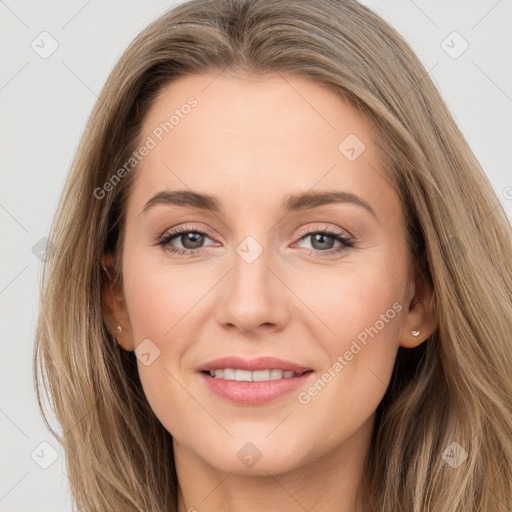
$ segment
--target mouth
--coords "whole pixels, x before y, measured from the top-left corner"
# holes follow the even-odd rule
[[[250,360],[239,357],[233,356],[209,362],[197,369],[203,381],[211,392],[225,400],[238,405],[261,405],[277,399],[292,392],[309,381],[315,370],[293,362],[271,357],[266,357]]]
[[[294,378],[299,377],[304,374],[312,372],[314,370],[308,370],[301,372],[296,372],[279,369],[268,369],[253,371],[236,368],[220,368],[214,370],[202,371],[202,373],[216,379],[220,379],[241,382],[262,382]]]

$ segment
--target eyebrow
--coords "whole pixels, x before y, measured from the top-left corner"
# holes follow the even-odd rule
[[[321,191],[319,192],[310,192],[286,195],[280,206],[282,210],[289,211],[297,211],[316,208],[324,205],[346,203],[351,203],[363,207],[377,219],[378,218],[374,210],[368,203],[358,196],[352,193],[344,191]],[[143,209],[139,215],[144,214],[157,205],[173,205],[197,209],[205,211],[220,212],[222,208],[222,204],[218,197],[213,195],[186,190],[163,190],[148,200]]]

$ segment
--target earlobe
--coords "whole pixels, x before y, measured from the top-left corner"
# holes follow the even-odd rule
[[[429,338],[435,330],[435,323],[432,312],[427,310],[422,303],[416,303],[406,316],[401,332],[399,345],[408,348],[413,348],[418,346]]]
[[[125,302],[119,281],[112,279],[115,275],[110,254],[107,254],[102,261],[104,276],[102,292],[102,308],[103,318],[108,330],[112,337],[120,346],[126,350],[133,350],[133,338],[131,334],[131,326]]]
[[[431,286],[424,277],[415,269],[410,285],[409,305],[403,320],[402,329],[399,340],[399,345],[408,348],[413,348],[418,346],[429,338],[435,330],[437,322],[433,306],[433,290]]]
[[[425,341],[428,337],[421,336],[422,332],[418,330],[411,329],[409,332],[411,336],[408,340],[404,340],[406,341],[400,343],[401,346],[408,348],[413,348],[418,346]]]

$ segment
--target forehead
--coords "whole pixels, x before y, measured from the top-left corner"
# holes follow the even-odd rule
[[[136,168],[136,180],[131,203],[140,211],[149,197],[164,189],[188,189],[207,192],[219,197],[236,211],[239,207],[280,206],[284,195],[294,192],[331,188],[346,189],[371,201],[378,195],[381,200],[396,201],[396,197],[385,181],[371,139],[372,124],[357,110],[333,91],[308,79],[283,75],[261,77],[202,74],[183,77],[167,85],[156,99],[146,116],[141,130],[140,143],[151,140],[151,148]]]
[[[153,104],[144,121],[142,132],[163,139],[164,145],[175,147],[186,139],[188,144],[195,144],[199,154],[205,145],[213,143],[220,149],[228,148],[231,155],[238,150],[250,151],[253,156],[265,148],[267,155],[278,156],[278,148],[292,148],[297,155],[300,149],[297,143],[307,138],[317,149],[326,149],[337,157],[338,153],[337,143],[333,148],[333,142],[340,142],[350,133],[362,139],[368,139],[371,126],[355,108],[333,91],[308,79],[283,75],[273,76],[232,76],[203,74],[183,77],[165,87]],[[197,104],[191,108],[186,107],[192,97]],[[171,126],[164,124],[172,118]],[[294,154],[289,154],[287,158],[293,158]]]

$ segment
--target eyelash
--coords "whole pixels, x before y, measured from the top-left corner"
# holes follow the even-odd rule
[[[190,226],[183,226],[158,237],[156,245],[162,246],[164,250],[178,256],[190,256],[196,254],[204,249],[204,247],[195,249],[181,249],[170,246],[170,241],[180,235],[186,233],[196,233],[214,239],[210,232]],[[342,244],[339,247],[324,251],[312,249],[306,249],[308,255],[315,254],[323,257],[341,253],[355,246],[354,241],[352,237],[347,238],[337,231],[327,227],[323,229],[310,229],[301,234],[300,240],[306,239],[309,236],[317,234],[326,234]]]

